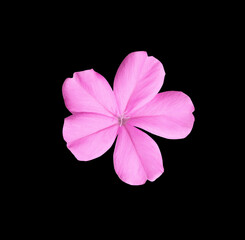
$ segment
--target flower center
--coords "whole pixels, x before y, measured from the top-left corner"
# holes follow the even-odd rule
[[[129,117],[123,115],[118,117],[118,122],[120,126],[125,125],[127,121],[129,118]]]

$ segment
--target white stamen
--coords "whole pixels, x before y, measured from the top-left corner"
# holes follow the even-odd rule
[[[118,121],[120,126],[124,125],[127,121],[129,118],[130,117],[124,116],[124,113],[123,115],[118,117]]]

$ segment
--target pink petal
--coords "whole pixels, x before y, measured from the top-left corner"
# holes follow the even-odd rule
[[[66,118],[64,122],[63,131],[63,135],[64,139],[67,143],[68,148],[75,156],[78,160],[85,161],[91,160],[100,156],[106,152],[112,145],[116,137],[118,129],[118,121],[116,118],[108,117],[103,115],[92,113],[77,113]]]
[[[121,180],[131,185],[141,185],[145,183],[147,179],[153,181],[159,177],[164,171],[163,166],[162,160],[161,153],[157,145],[148,135],[134,127],[127,124],[119,128],[118,137],[114,152],[114,167],[117,174]]]
[[[150,102],[141,108],[136,111],[132,113],[132,118],[128,120],[129,123],[159,136],[170,139],[177,139],[184,138],[191,132],[194,122],[194,117],[192,113],[194,111],[194,107],[192,101],[187,95],[182,92],[176,91],[169,91],[160,93]]]
[[[74,73],[73,78],[67,78],[64,83],[62,89],[65,104],[68,110],[73,113],[80,112],[94,112],[112,116],[117,113],[117,107],[114,94],[110,86],[104,77],[92,69],[91,70],[87,70],[79,72]]]
[[[165,72],[163,66],[160,61],[153,57],[152,56],[148,57],[147,53],[143,51],[139,52],[134,52],[129,54],[123,61],[119,67],[115,77],[114,84],[114,90],[115,94],[119,107],[120,113],[129,112],[133,109],[137,109],[154,98],[159,91],[162,85],[164,80]]]

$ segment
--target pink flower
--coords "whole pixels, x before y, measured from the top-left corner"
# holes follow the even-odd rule
[[[74,73],[73,78],[67,78],[64,83],[62,88],[65,105],[72,115],[65,119],[63,129],[63,136],[68,148],[79,161],[89,161],[102,155],[110,148],[117,137],[114,153],[114,167],[117,174],[122,181],[132,185],[142,185],[148,180],[153,181],[159,177],[164,171],[161,153],[158,146],[152,138],[142,131],[135,127],[138,127],[159,136],[170,139],[178,139],[185,138],[190,132],[193,126],[194,120],[193,114],[194,108],[192,101],[186,94],[178,91],[170,91],[158,93],[162,86],[164,80],[165,72],[162,63],[152,56],[148,56],[146,52],[141,51],[131,53],[125,58],[119,67],[115,76],[113,90],[104,77],[92,69]]]

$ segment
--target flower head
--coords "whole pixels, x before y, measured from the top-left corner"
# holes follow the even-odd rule
[[[141,51],[131,53],[125,58],[119,67],[115,76],[113,90],[104,77],[92,69],[74,73],[73,78],[67,78],[64,83],[62,89],[65,105],[72,115],[65,119],[63,129],[63,136],[68,148],[79,161],[88,161],[96,158],[102,155],[110,148],[117,137],[117,140],[114,152],[114,167],[117,174],[122,181],[132,185],[142,185],[148,180],[153,181],[159,177],[164,171],[161,153],[155,141],[145,133],[137,128],[138,127],[159,136],[170,139],[180,139],[186,137],[190,132],[193,126],[194,120],[193,112],[194,108],[192,101],[186,94],[178,91],[170,91],[158,93],[162,86],[164,80],[165,72],[162,63],[152,56],[148,56],[146,52]]]

